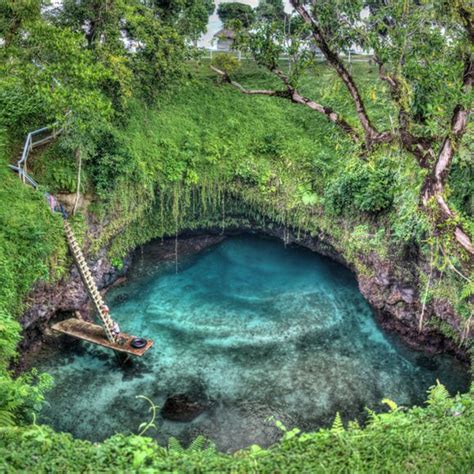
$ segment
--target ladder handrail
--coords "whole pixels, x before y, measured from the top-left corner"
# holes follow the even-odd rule
[[[72,228],[67,219],[64,219],[64,224],[65,232],[70,249],[80,273],[81,278],[92,301],[96,309],[100,319],[104,327],[106,335],[110,342],[116,342],[116,337],[113,332],[114,321],[104,309],[105,305],[96,285],[81,249],[74,235]]]
[[[29,154],[29,151],[36,145],[38,144],[33,141],[33,137],[39,134],[49,130],[53,128],[52,126],[48,126],[33,131],[28,133],[23,149],[22,155],[20,159],[17,163],[18,167],[19,166],[24,163],[27,159]]]

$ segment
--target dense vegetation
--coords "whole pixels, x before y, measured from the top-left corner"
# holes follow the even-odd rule
[[[387,401],[392,407],[391,413],[372,414],[370,423],[364,430],[352,422],[346,428],[337,417],[331,429],[303,435],[298,430],[284,431],[283,440],[271,449],[264,450],[255,445],[246,450],[230,455],[219,453],[200,437],[187,449],[183,449],[176,440],[170,440],[168,448],[160,447],[148,437],[117,435],[98,445],[89,442],[73,440],[70,435],[55,433],[45,426],[33,426],[0,431],[0,469],[8,471],[68,472],[240,472],[399,472],[406,470],[413,472],[471,472],[474,461],[474,406],[472,394],[450,399],[441,385],[431,389],[427,408],[417,408],[407,411],[394,406],[393,402]]]
[[[418,256],[417,280],[426,305],[434,298],[445,298],[457,311],[467,335],[472,316],[473,277],[469,259],[453,241],[452,230],[459,224],[472,240],[474,229],[473,200],[472,126],[457,145],[443,193],[457,218],[444,226],[420,205],[420,194],[428,172],[408,150],[395,141],[382,142],[363,151],[339,125],[305,107],[277,97],[242,95],[215,74],[188,44],[204,29],[211,2],[161,2],[117,1],[109,11],[106,1],[63,2],[64,9],[44,9],[42,1],[4,2],[0,5],[0,35],[5,41],[0,50],[0,427],[0,457],[6,470],[88,470],[142,468],[251,471],[255,470],[394,471],[404,469],[467,471],[474,461],[472,393],[450,400],[439,386],[432,391],[428,408],[376,415],[364,431],[353,425],[345,432],[338,421],[333,429],[302,436],[287,432],[282,443],[267,452],[256,447],[230,457],[210,450],[184,452],[172,442],[169,450],[159,447],[146,438],[117,436],[98,446],[31,424],[50,382],[47,376],[34,373],[12,378],[9,368],[20,336],[18,318],[24,310],[26,297],[34,282],[59,279],[69,267],[60,219],[49,212],[40,193],[23,186],[5,165],[16,160],[25,132],[53,122],[64,129],[56,142],[34,154],[30,167],[44,190],[65,194],[79,192],[87,198],[74,219],[78,231],[87,231],[86,223],[98,224],[100,235],[88,246],[91,254],[105,246],[117,267],[129,250],[150,239],[194,228],[281,225],[302,234],[324,235],[358,272],[371,273],[367,255],[396,262],[414,253]],[[357,129],[357,117],[350,94],[327,63],[310,61],[302,70],[296,68],[299,92],[334,109]],[[350,66],[375,128],[390,129],[398,113],[386,84],[377,80],[378,67],[364,62]],[[223,55],[213,64],[232,73],[232,79],[250,88],[277,88],[281,82],[247,38],[244,46],[256,53],[260,68],[252,60],[241,63]],[[427,127],[442,135],[457,94],[437,96],[425,79],[416,90],[416,103]],[[255,17],[279,26],[282,14],[276,2],[263,2]],[[133,53],[119,40],[125,22],[127,39],[138,48]],[[437,321],[429,321],[463,344],[467,342]],[[81,25],[101,17],[86,33]],[[451,80],[440,69],[439,84]],[[454,64],[453,75],[460,71],[457,56]],[[287,71],[286,60],[277,67]]]

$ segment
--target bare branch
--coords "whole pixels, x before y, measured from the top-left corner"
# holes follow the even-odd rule
[[[351,125],[342,118],[339,114],[329,107],[324,106],[300,94],[291,84],[288,76],[278,69],[271,70],[286,86],[286,90],[281,91],[269,90],[259,90],[247,89],[237,82],[232,80],[225,72],[211,65],[211,69],[221,76],[227,82],[235,87],[241,92],[245,94],[276,96],[282,98],[286,98],[294,103],[306,106],[313,110],[325,115],[328,119],[339,127],[355,141],[360,139],[357,133]]]

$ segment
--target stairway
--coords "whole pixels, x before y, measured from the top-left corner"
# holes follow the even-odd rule
[[[110,316],[93,278],[82,251],[75,237],[71,226],[67,220],[67,214],[61,204],[50,193],[45,193],[51,212],[61,212],[64,219],[64,227],[67,241],[83,282],[104,327],[74,318],[57,323],[52,327],[59,332],[109,348],[115,351],[137,356],[141,356],[153,346],[153,341],[140,338],[123,333],[119,335],[114,334],[113,328],[115,323]],[[18,174],[23,183],[31,185],[34,189],[38,189],[38,183],[27,173],[27,160],[32,149],[38,146],[49,143],[63,130],[56,130],[52,127],[45,127],[28,133],[22,153],[16,165],[9,164],[9,167]]]
[[[110,342],[115,343],[116,339],[112,329],[114,324],[114,322],[107,312],[104,309],[105,304],[98,290],[82,251],[75,237],[71,226],[68,221],[64,218],[64,225],[66,237],[71,251],[81,276],[83,282],[90,297],[103,324],[107,338]]]

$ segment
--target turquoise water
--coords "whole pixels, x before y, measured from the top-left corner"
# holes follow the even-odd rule
[[[45,356],[38,365],[55,376],[56,385],[48,398],[49,404],[42,413],[42,420],[81,439],[100,440],[116,432],[136,432],[140,423],[148,419],[148,404],[135,396],[144,394],[161,407],[169,395],[183,394],[207,408],[191,421],[181,422],[157,417],[158,430],[147,432],[162,442],[172,435],[187,443],[200,433],[212,439],[221,450],[233,450],[253,444],[270,445],[282,434],[270,417],[281,420],[285,426],[310,430],[330,424],[338,410],[345,420],[364,417],[365,407],[382,410],[381,399],[387,397],[402,405],[420,404],[425,400],[428,387],[438,379],[452,392],[467,390],[469,379],[466,371],[458,361],[448,355],[432,356],[410,350],[378,326],[369,306],[359,292],[353,275],[340,265],[303,248],[286,248],[279,241],[253,236],[231,237],[197,255],[183,259],[176,274],[174,262],[160,263],[155,258],[159,242],[151,244],[136,255],[129,278],[124,284],[109,291],[107,298],[112,314],[125,332],[154,338],[155,346],[146,356],[127,367],[119,367],[111,353],[86,343],[74,344],[66,350]]]

